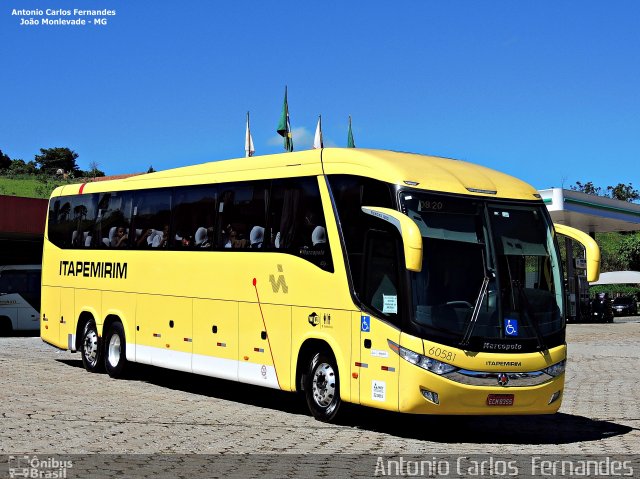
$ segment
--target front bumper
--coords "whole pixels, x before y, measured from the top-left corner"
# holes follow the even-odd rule
[[[400,368],[400,401],[399,408],[400,412],[417,414],[462,415],[498,415],[553,414],[560,408],[565,377],[564,373],[542,384],[530,386],[507,387],[495,386],[478,386],[459,383],[417,367],[405,361],[401,361]],[[488,395],[513,395],[513,405],[492,406],[488,405]],[[438,394],[438,405],[424,397],[423,390]]]

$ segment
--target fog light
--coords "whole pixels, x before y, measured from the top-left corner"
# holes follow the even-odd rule
[[[548,403],[549,405],[558,400],[560,397],[562,393],[561,389],[560,391],[555,391],[557,392],[553,393]]]
[[[421,388],[421,392],[424,398],[433,403],[437,405],[439,404],[439,398],[438,393],[424,389]]]

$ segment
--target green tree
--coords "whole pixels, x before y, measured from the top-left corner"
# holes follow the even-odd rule
[[[625,184],[620,183],[615,186],[607,186],[606,191],[590,182],[583,183],[577,180],[575,185],[570,186],[570,190],[578,191],[592,195],[609,197],[615,199],[629,202],[633,202],[640,199],[640,192],[633,187],[632,183]]]
[[[155,171],[152,165],[151,165],[147,171],[147,173],[154,173]]]
[[[11,164],[11,160],[9,156],[5,154],[0,150],[0,170],[3,170],[9,168]]]
[[[596,187],[592,182],[582,183],[580,181],[576,181],[576,184],[569,187],[571,190],[578,191],[588,194],[599,196],[601,196],[602,191],[602,187]]]
[[[629,270],[640,271],[640,233],[633,233],[625,236],[620,245],[619,252],[621,259],[627,263]]]
[[[9,167],[6,171],[10,174],[19,175],[26,174],[31,175],[35,175],[37,172],[37,164],[33,161],[29,161],[28,163],[21,159],[16,159],[11,161],[11,165]]]
[[[59,169],[67,173],[76,174],[79,170],[76,161],[79,155],[68,148],[59,148],[40,149],[41,154],[35,156],[35,161],[41,172],[49,174],[55,174]]]
[[[632,202],[640,199],[640,193],[638,190],[634,189],[631,183],[626,184],[620,183],[615,186],[608,186],[607,190],[612,198],[624,201]]]
[[[97,168],[99,167],[99,163],[94,160],[89,163],[89,170],[85,171],[83,176],[95,178],[98,177],[104,177],[105,173]]]
[[[621,244],[626,235],[616,232],[607,232],[605,233],[597,233],[595,238],[600,248],[601,256],[601,272],[620,271],[628,269],[628,262],[620,256],[620,251]]]

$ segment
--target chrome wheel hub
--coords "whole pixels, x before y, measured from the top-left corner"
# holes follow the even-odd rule
[[[120,337],[115,333],[110,339],[108,347],[108,359],[109,363],[112,367],[116,367],[120,361],[121,353],[121,344]]]
[[[83,349],[83,353],[86,360],[91,366],[95,366],[97,362],[98,354],[98,337],[96,332],[93,328],[86,331],[84,336]]]
[[[320,407],[328,407],[333,401],[335,394],[335,373],[331,365],[326,363],[321,363],[316,369],[313,377],[312,390],[314,400]]]

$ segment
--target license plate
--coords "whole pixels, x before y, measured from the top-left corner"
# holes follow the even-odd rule
[[[487,398],[487,406],[512,406],[514,403],[514,394],[490,394]]]

